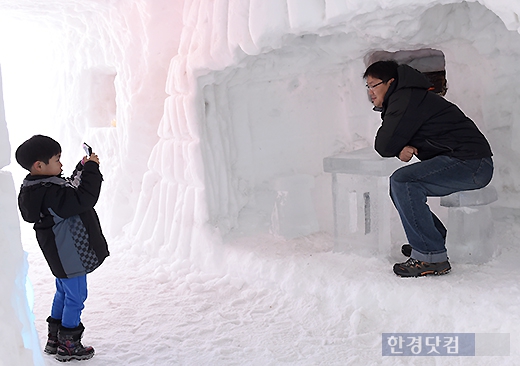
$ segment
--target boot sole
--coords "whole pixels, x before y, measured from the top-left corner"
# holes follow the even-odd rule
[[[414,275],[404,274],[400,274],[393,272],[399,277],[406,278],[411,277],[415,278],[419,277],[434,276],[438,276],[447,274],[451,272],[451,268],[450,268],[443,270],[439,271],[435,270],[436,271],[425,271]]]
[[[54,358],[58,361],[63,362],[68,362],[72,360],[77,360],[79,361],[92,359],[91,358],[95,355],[93,354],[89,355],[79,356],[62,356],[58,355]]]

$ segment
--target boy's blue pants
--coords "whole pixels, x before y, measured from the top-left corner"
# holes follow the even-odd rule
[[[55,319],[61,320],[63,326],[67,328],[76,328],[80,323],[81,313],[84,307],[84,302],[87,297],[87,286],[86,275],[82,275],[74,278],[56,278],[56,291],[53,302],[51,312],[51,317]]]

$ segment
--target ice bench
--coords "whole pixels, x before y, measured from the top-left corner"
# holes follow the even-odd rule
[[[381,158],[371,147],[343,153],[324,158],[323,163],[324,171],[332,174],[333,215],[334,219],[334,250],[340,252],[351,252],[362,255],[372,255],[377,253],[388,254],[392,248],[406,242],[406,238],[397,214],[388,195],[389,176],[398,168],[406,164],[396,159]],[[493,224],[489,204],[498,200],[497,191],[492,185],[476,190],[459,192],[440,198],[440,206],[448,208],[447,228],[448,232],[447,240],[448,256],[454,261],[470,263],[482,263],[490,259],[496,252],[496,248],[491,239],[493,232]]]
[[[446,243],[450,260],[468,263],[483,263],[491,259],[497,250],[496,244],[492,239],[494,228],[491,212],[489,204],[497,201],[498,195],[494,186],[488,186],[477,190],[457,192],[441,198],[440,205],[448,208],[448,218],[447,227],[448,231]]]
[[[324,171],[332,174],[333,215],[334,219],[334,251],[341,252],[351,252],[361,255],[372,255],[378,253],[389,254],[392,242],[402,244],[405,240],[405,236],[388,193],[389,185],[389,177],[395,170],[405,164],[397,159],[381,158],[373,148],[369,147],[349,152],[342,153],[324,158],[323,163]]]

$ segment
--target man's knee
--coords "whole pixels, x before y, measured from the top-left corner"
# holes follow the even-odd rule
[[[398,169],[390,176],[389,181],[390,187],[395,187],[400,186],[408,182],[409,180],[406,176],[406,172],[404,172],[399,169]]]

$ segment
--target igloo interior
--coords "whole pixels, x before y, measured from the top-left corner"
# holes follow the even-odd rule
[[[18,1],[0,0],[0,49],[6,122],[0,121],[1,190],[2,246],[8,254],[2,257],[1,306],[3,315],[1,350],[20,349],[5,362],[10,365],[43,364],[29,307],[24,288],[27,266],[21,240],[15,200],[16,188],[24,177],[21,168],[10,165],[14,148],[36,132],[52,136],[62,143],[64,166],[73,167],[81,154],[81,141],[88,141],[100,154],[105,182],[97,209],[108,237],[125,243],[124,249],[137,258],[144,254],[165,264],[189,262],[201,270],[240,277],[248,281],[276,281],[274,271],[249,271],[260,259],[245,252],[235,253],[236,247],[258,240],[286,240],[309,235],[332,235],[334,228],[332,209],[331,175],[323,171],[323,157],[371,146],[381,119],[367,100],[362,77],[368,58],[377,51],[395,52],[434,49],[444,53],[448,90],[446,97],[471,117],[490,140],[495,158],[494,184],[500,198],[492,206],[514,214],[520,207],[517,194],[520,187],[518,107],[517,103],[520,42],[520,4],[504,0],[457,1],[443,0],[428,1],[262,0],[175,1],[159,0],[108,1],[88,0]],[[294,229],[282,232],[275,209],[281,193],[305,187],[297,196],[300,213],[283,221]]]

